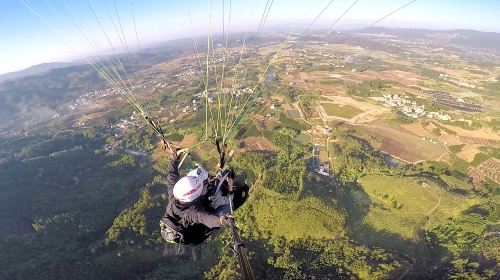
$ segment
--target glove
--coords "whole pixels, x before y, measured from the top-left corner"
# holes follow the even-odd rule
[[[229,227],[233,222],[234,224],[234,217],[232,215],[228,214],[221,216],[220,217],[220,224],[225,227]]]

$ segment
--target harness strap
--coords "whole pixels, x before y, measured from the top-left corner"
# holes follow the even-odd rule
[[[215,142],[219,156],[219,164],[218,169],[221,170],[224,168],[225,162],[225,148],[228,146],[224,143],[223,142],[221,146],[220,140],[218,137]]]

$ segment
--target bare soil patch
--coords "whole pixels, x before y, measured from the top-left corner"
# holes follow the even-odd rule
[[[441,132],[441,134],[438,138],[439,141],[446,144],[447,146],[456,145],[460,145],[464,143],[457,137],[457,136]]]
[[[477,146],[471,145],[467,145],[462,148],[462,150],[456,155],[459,157],[463,159],[468,162],[472,162],[474,159],[475,155],[479,153],[480,151]]]
[[[168,151],[167,151],[163,149],[164,146],[162,141],[160,140],[159,142],[158,140],[155,146],[155,149],[152,151],[151,156],[153,162],[157,162],[161,157],[166,156],[170,156]]]
[[[329,116],[336,116],[350,119],[351,118],[363,112],[363,111],[355,107],[348,105],[338,105],[334,103],[328,102],[330,103],[320,103]]]
[[[400,125],[401,127],[419,137],[429,139],[436,138],[436,136],[431,132],[439,128],[431,122],[425,127],[420,123],[413,123],[411,124]],[[459,145],[464,143],[459,140],[457,136],[449,134],[441,130],[440,134],[437,138],[439,142],[443,143],[448,146],[453,145]]]
[[[266,118],[260,115],[256,115],[253,119],[255,124],[259,130],[265,130],[270,128],[277,123],[276,120],[270,119],[271,118]]]
[[[183,148],[188,148],[194,145],[196,142],[197,137],[196,134],[187,134],[189,135],[185,135],[182,141],[176,144]]]
[[[279,149],[273,145],[270,141],[263,137],[249,137],[247,138],[246,138],[242,141],[243,147],[241,150],[243,152],[253,151],[262,152],[268,152],[270,153],[277,152]]]
[[[217,155],[216,149],[214,144],[213,143],[205,142],[196,148],[194,152],[196,156],[202,159],[210,158],[212,156]]]

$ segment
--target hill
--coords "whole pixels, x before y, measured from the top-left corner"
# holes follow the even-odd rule
[[[353,30],[353,32],[357,32],[373,34],[384,34],[397,36],[406,39],[428,39],[434,41],[434,42],[444,46],[451,46],[464,48],[490,49],[500,53],[500,33],[490,32],[484,32],[480,31],[463,29],[443,30],[413,29],[376,27],[374,27],[365,29]]]
[[[35,65],[19,71],[11,72],[4,74],[0,74],[0,83],[4,81],[9,80],[21,78],[31,76],[40,75],[51,70],[73,66],[77,65],[80,63],[72,62],[52,62],[50,63],[46,63]]]

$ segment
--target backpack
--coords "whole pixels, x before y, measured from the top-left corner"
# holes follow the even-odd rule
[[[182,228],[170,217],[166,215],[159,221],[161,234],[165,241],[170,243],[179,244],[183,243],[184,236],[181,232]]]

